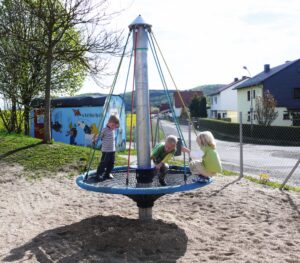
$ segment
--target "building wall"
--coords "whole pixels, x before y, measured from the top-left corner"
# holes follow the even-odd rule
[[[237,111],[237,91],[232,89],[235,87],[233,86],[225,90],[220,93],[220,108],[221,110],[232,111]]]
[[[238,113],[237,111],[227,111],[227,118],[230,118],[232,123],[237,123],[239,122]]]
[[[174,112],[176,117],[179,118],[181,116],[182,108],[178,108],[174,107]]]
[[[85,146],[91,146],[95,135],[99,134],[100,122],[100,118],[102,118],[103,107],[99,106],[88,107],[87,105],[82,107],[71,107],[55,108],[51,110],[52,130],[52,138],[56,141],[71,144]],[[116,139],[116,145],[118,150],[125,150],[126,146],[126,129],[125,106],[122,107],[122,99],[118,96],[112,96],[107,114],[106,114],[103,127],[105,127],[111,115],[117,115],[120,119],[120,127],[116,131],[117,138]],[[35,109],[31,111],[30,135],[34,137],[39,137],[43,136],[43,123],[44,117],[42,109]]]
[[[242,89],[239,89],[237,95],[238,93],[238,112],[242,111],[242,115],[243,123],[247,124],[251,124],[251,122],[249,119],[249,114],[251,103],[251,101],[248,101],[248,91],[249,91],[253,92],[255,89],[255,97],[262,96],[263,94],[263,87],[264,86],[260,85],[259,86],[255,86]],[[284,117],[285,112],[286,114],[287,108],[285,107],[278,107],[277,106],[276,111],[278,111],[278,116],[276,120],[270,125],[275,126],[291,126],[293,121],[289,120],[285,120]],[[253,115],[253,124],[257,124],[257,122],[255,118],[255,113]],[[255,111],[255,98],[253,98],[253,110]]]
[[[237,106],[237,110],[238,112],[242,112],[242,117],[243,123],[248,124],[252,123],[251,122],[248,117],[249,117],[249,114],[251,106],[251,101],[252,100],[248,101],[248,91],[252,92],[255,91],[255,97],[260,96],[262,96],[262,85],[258,85],[260,86],[254,86],[241,89],[238,90],[237,95],[237,102],[238,100]],[[253,111],[255,108],[255,98],[252,99]],[[253,119],[253,124],[255,124],[256,123],[254,118]],[[254,117],[254,113],[253,116]]]
[[[276,110],[278,112],[278,116],[274,122],[273,121],[272,126],[292,126],[293,123],[292,120],[284,120],[284,114],[286,113],[287,109],[288,108],[282,107],[277,107]]]
[[[236,82],[225,89],[220,91],[220,93],[209,97],[212,102],[212,106],[210,112],[210,116],[213,118],[218,118],[219,115],[222,118],[230,118],[232,122],[236,122],[238,121],[237,117],[238,103],[237,89],[236,91],[234,88],[242,83],[248,79],[246,78]]]

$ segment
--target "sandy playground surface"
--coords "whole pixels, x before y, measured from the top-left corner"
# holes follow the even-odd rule
[[[249,182],[245,180],[236,181],[237,177],[219,177],[209,186],[188,192],[162,196],[155,204],[153,211],[154,220],[150,223],[143,223],[137,220],[138,212],[135,203],[125,196],[100,194],[86,191],[78,188],[72,179],[65,178],[63,174],[51,178],[33,182],[17,176],[23,169],[18,166],[9,166],[0,162],[1,171],[0,182],[0,262],[137,262],[252,262],[300,262],[300,193],[282,192]]]

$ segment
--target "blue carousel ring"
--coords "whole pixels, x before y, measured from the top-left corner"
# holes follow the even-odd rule
[[[169,194],[177,192],[187,191],[192,190],[206,186],[213,182],[211,178],[206,182],[193,182],[193,179],[197,179],[197,175],[191,175],[189,169],[190,168],[178,166],[170,166],[169,172],[165,178],[168,186],[160,186],[157,178],[153,178],[153,182],[151,187],[137,187],[135,175],[136,169],[132,167],[129,169],[130,173],[130,180],[128,185],[126,185],[126,179],[128,167],[126,166],[121,166],[119,167],[115,167],[112,172],[115,178],[96,183],[89,183],[89,181],[84,179],[86,175],[84,174],[79,175],[76,179],[76,184],[81,188],[90,191],[112,194],[133,195],[160,195]],[[96,175],[96,171],[92,171],[88,173],[88,177],[92,177]],[[185,178],[184,173],[186,173],[186,181]]]

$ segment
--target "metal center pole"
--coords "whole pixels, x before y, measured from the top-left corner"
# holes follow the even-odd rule
[[[138,168],[144,169],[151,168],[150,151],[150,115],[149,111],[150,107],[149,99],[148,78],[148,65],[147,61],[148,43],[148,33],[151,29],[151,25],[146,23],[140,15],[129,25],[130,30],[133,31],[133,40],[135,51],[135,86],[136,94],[135,92],[136,110],[136,121],[137,123],[136,128],[137,158],[137,162]],[[142,208],[139,207],[139,218],[143,220],[152,220],[152,207]],[[142,184],[137,187],[147,187],[151,186],[151,183],[147,184]]]

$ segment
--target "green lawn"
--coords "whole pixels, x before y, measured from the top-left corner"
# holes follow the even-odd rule
[[[0,131],[0,161],[4,161],[8,163],[14,163],[22,165],[26,172],[36,173],[39,177],[43,174],[48,175],[61,171],[65,171],[76,174],[82,172],[86,166],[87,167],[92,155],[93,151],[92,149],[86,147],[76,146],[60,143],[46,144],[42,144],[41,140],[22,135],[8,134]],[[96,149],[91,168],[92,169],[97,167],[100,155],[100,151]],[[116,165],[124,165],[127,163],[125,159],[117,156],[116,161]]]

